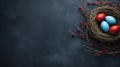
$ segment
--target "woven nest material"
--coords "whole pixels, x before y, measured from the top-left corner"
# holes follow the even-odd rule
[[[117,21],[117,25],[120,25],[120,8],[115,6],[101,6],[99,7],[98,7],[92,10],[90,14],[89,20],[87,21],[89,21],[87,27],[88,30],[90,34],[91,35],[96,39],[101,42],[105,42],[105,43],[109,42],[113,42],[116,41],[114,42],[118,41],[116,42],[120,41],[120,31],[119,33],[115,35],[110,35],[112,34],[102,32],[97,21],[96,20],[96,15],[101,12],[106,13],[108,15],[114,16],[115,17]]]

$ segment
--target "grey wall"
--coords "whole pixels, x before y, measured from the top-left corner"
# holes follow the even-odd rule
[[[78,38],[71,38],[68,31],[70,30],[74,30],[72,25],[73,23],[78,24],[83,18],[80,14],[78,10],[77,10],[79,5],[81,5],[85,7],[88,12],[93,7],[88,7],[84,4],[88,1],[95,1],[93,0],[0,0],[0,49],[0,67],[120,67],[120,56],[114,56],[116,57],[110,56],[105,56],[95,57],[94,54],[88,52],[83,50],[82,45],[83,45]]]

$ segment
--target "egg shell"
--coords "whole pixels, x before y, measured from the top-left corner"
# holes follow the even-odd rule
[[[120,30],[120,26],[116,25],[114,25],[110,27],[109,32],[111,34],[117,34]]]
[[[103,21],[105,19],[106,15],[105,13],[98,13],[96,16],[96,20],[99,22]]]
[[[111,16],[107,16],[106,15],[105,20],[109,25],[113,25],[116,24],[116,20],[115,17]]]
[[[108,32],[109,30],[109,25],[106,21],[102,21],[100,25],[101,30],[104,32]]]

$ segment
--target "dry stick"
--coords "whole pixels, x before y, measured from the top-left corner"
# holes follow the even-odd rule
[[[93,2],[88,2],[87,5],[93,5],[100,6],[100,4]]]
[[[86,45],[84,45],[82,46],[93,52],[97,53],[101,53],[101,51],[97,50]]]
[[[74,37],[77,35],[75,33],[69,30],[69,32],[73,38]]]
[[[81,13],[86,21],[90,18],[89,17],[85,11],[86,10],[83,10],[82,6],[80,9]],[[87,29],[86,28],[86,33],[83,34],[85,34],[87,38],[85,38],[89,41],[87,33]],[[86,22],[86,24],[87,24],[87,23]]]
[[[88,33],[89,33],[87,29],[87,26],[86,27],[86,35],[88,42],[90,42],[88,36],[89,38]],[[86,24],[87,25],[88,25],[88,20]]]
[[[86,41],[88,41],[89,43],[89,41],[88,37],[87,32],[82,32],[84,31],[79,28],[81,33],[83,33],[85,35],[86,39]],[[76,29],[78,29],[78,27],[74,24],[73,24]]]
[[[96,52],[100,52],[100,51],[90,47],[86,45],[84,45],[82,46],[92,51]]]
[[[75,28],[81,32],[81,33],[85,34],[85,32],[84,32],[74,24],[73,24]]]
[[[82,15],[84,16],[85,20],[88,20],[89,17],[88,17],[87,13],[83,10],[81,10]]]
[[[85,20],[89,20],[87,19],[89,18],[86,12],[83,8],[84,7],[79,7],[79,9],[81,13],[85,19]]]
[[[120,51],[112,51],[110,52],[106,52],[106,54],[116,54],[120,53]]]
[[[85,9],[82,8],[81,10],[81,14],[82,14],[85,20],[88,20],[89,17],[88,16]],[[85,1],[83,1],[82,5],[86,4],[85,3]],[[86,7],[84,6],[83,6],[84,8]]]
[[[99,54],[100,51],[90,47],[86,45],[83,45],[84,47],[94,52],[98,52]],[[103,54],[116,54],[120,53],[120,51],[108,51]]]
[[[81,20],[80,25],[84,30],[87,36],[86,30],[86,27],[87,23],[86,22],[82,22]]]
[[[85,33],[84,33],[86,37],[86,40],[89,42],[89,39],[88,39],[88,31],[87,31],[86,27],[84,27],[85,28]],[[88,22],[83,24],[87,24]],[[82,22],[83,23],[83,22]]]
[[[97,0],[97,6],[101,6],[105,5],[107,1],[105,0]]]

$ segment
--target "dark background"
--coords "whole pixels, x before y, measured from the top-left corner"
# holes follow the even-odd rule
[[[120,67],[120,56],[114,56],[116,57],[110,56],[105,56],[95,57],[93,53],[90,53],[86,51],[82,48],[82,44],[78,38],[71,38],[69,32],[69,30],[74,30],[72,23],[78,24],[83,18],[77,9],[81,5],[85,7],[88,13],[91,8],[93,7],[88,7],[84,4],[89,1],[95,1],[93,0],[0,0],[0,67]]]

